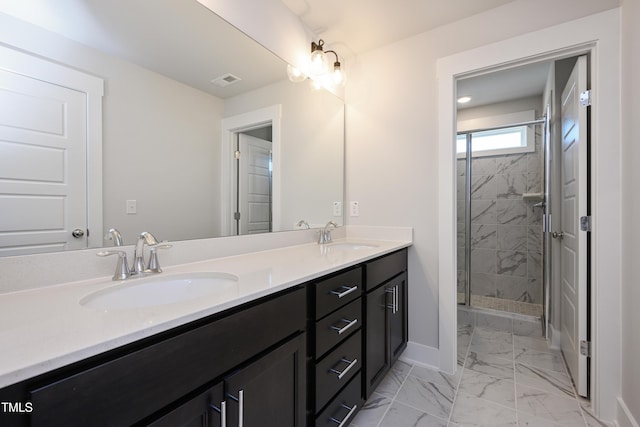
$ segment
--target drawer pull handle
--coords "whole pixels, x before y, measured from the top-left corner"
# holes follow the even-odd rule
[[[339,288],[345,290],[341,292],[337,290],[333,290],[329,292],[334,295],[335,295],[340,299],[348,295],[353,292],[354,292],[358,289],[358,285],[355,285],[351,287],[346,286],[342,286]]]
[[[338,374],[338,379],[342,379],[348,372],[350,370],[358,363],[358,359],[354,357],[353,361],[350,361],[344,358],[342,358],[340,363],[347,363],[348,365],[343,371],[339,371],[335,369],[330,369],[330,372],[337,374]]]
[[[344,322],[348,324],[341,328],[337,326],[331,326],[331,329],[336,330],[339,336],[352,327],[357,324],[358,320],[357,318],[353,320],[343,319],[341,319],[341,322]]]
[[[226,427],[226,402],[222,401],[219,408],[212,404],[208,405],[214,410],[220,413],[221,417],[221,422],[220,426],[222,427]]]
[[[349,410],[349,411],[345,418],[341,421],[331,417],[330,420],[335,423],[338,424],[338,427],[343,427],[345,426],[347,422],[355,412],[357,409],[357,405],[353,405],[351,408],[343,404],[342,403],[342,408]]]

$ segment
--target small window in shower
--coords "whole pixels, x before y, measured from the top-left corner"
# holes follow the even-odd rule
[[[530,129],[526,126],[515,127],[475,132],[472,133],[472,156],[477,157],[530,152],[534,152],[534,139]],[[465,157],[466,153],[466,134],[459,134],[457,137],[457,151],[459,159]]]

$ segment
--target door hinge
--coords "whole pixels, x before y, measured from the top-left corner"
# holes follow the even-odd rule
[[[591,357],[591,341],[581,340],[580,343],[580,353],[582,356]]]
[[[234,220],[240,220],[241,215],[240,212],[235,212],[234,215]]]
[[[592,231],[592,217],[590,216],[581,216],[580,219],[580,229],[581,231],[590,232]]]
[[[236,160],[239,160],[241,156],[241,152],[238,150],[234,152],[234,156]]]
[[[587,90],[580,93],[580,105],[584,107],[591,106],[592,104],[592,95],[591,90]]]

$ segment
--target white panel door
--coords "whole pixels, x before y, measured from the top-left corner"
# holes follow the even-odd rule
[[[587,357],[580,354],[580,341],[587,340],[587,239],[586,232],[580,231],[580,216],[587,216],[587,108],[580,105],[580,94],[587,89],[587,66],[586,57],[579,57],[562,94],[562,106],[561,110],[562,122],[561,193],[561,226],[564,237],[561,241],[561,325],[562,334],[561,348],[577,390],[580,395],[587,396]]]
[[[271,184],[272,142],[244,134],[239,134],[239,149],[240,153],[238,177],[238,194],[240,211],[239,234],[249,234],[262,233],[271,231]]]
[[[86,142],[87,134],[87,102],[85,93],[9,71],[0,69],[0,255],[17,255],[67,249],[87,248]],[[82,230],[84,235],[78,238],[71,236],[74,229]]]

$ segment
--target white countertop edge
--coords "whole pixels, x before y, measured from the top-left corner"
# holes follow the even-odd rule
[[[104,334],[109,337],[102,339],[100,333],[84,340],[84,344],[72,342],[62,345],[48,353],[42,349],[47,343],[39,343],[36,336],[26,336],[20,329],[29,329],[33,334],[33,328],[47,326],[47,324],[24,325],[13,333],[5,327],[1,331],[2,347],[14,345],[35,351],[40,345],[40,351],[36,357],[29,351],[25,354],[18,353],[7,357],[0,355],[0,388],[5,387],[90,357],[97,355],[174,328],[224,311],[301,284],[412,245],[411,237],[399,241],[365,238],[364,227],[362,231],[350,234],[348,238],[334,241],[338,243],[342,241],[378,244],[377,248],[359,253],[350,254],[347,261],[338,263],[329,267],[318,268],[314,266],[307,271],[301,271],[279,283],[203,308],[191,310],[188,303],[182,310],[171,305],[166,309],[175,313],[150,326],[138,325],[126,327],[126,323],[117,333]],[[207,260],[173,266],[165,269],[164,274],[206,270],[226,262],[241,264],[246,260],[247,264],[264,257],[281,258],[283,263],[289,262],[293,254],[309,251],[313,253],[319,246],[313,243]],[[0,295],[0,307],[9,300],[9,304],[20,304],[20,300],[26,304],[24,318],[29,318],[28,301],[37,300],[41,294],[50,298],[53,292],[58,293],[65,292],[76,297],[84,295],[88,292],[87,288],[93,291],[114,284],[107,282],[102,278],[94,279]],[[0,310],[0,324],[7,325],[12,319],[3,318],[5,310]],[[285,264],[273,268],[288,269]],[[87,312],[81,312],[82,317],[87,317]],[[379,236],[384,237],[386,233],[382,232]],[[23,339],[31,340],[24,344]],[[48,313],[37,313],[42,316]],[[132,317],[130,311],[127,316]],[[100,318],[98,312],[95,317]],[[407,237],[406,233],[401,237]]]

